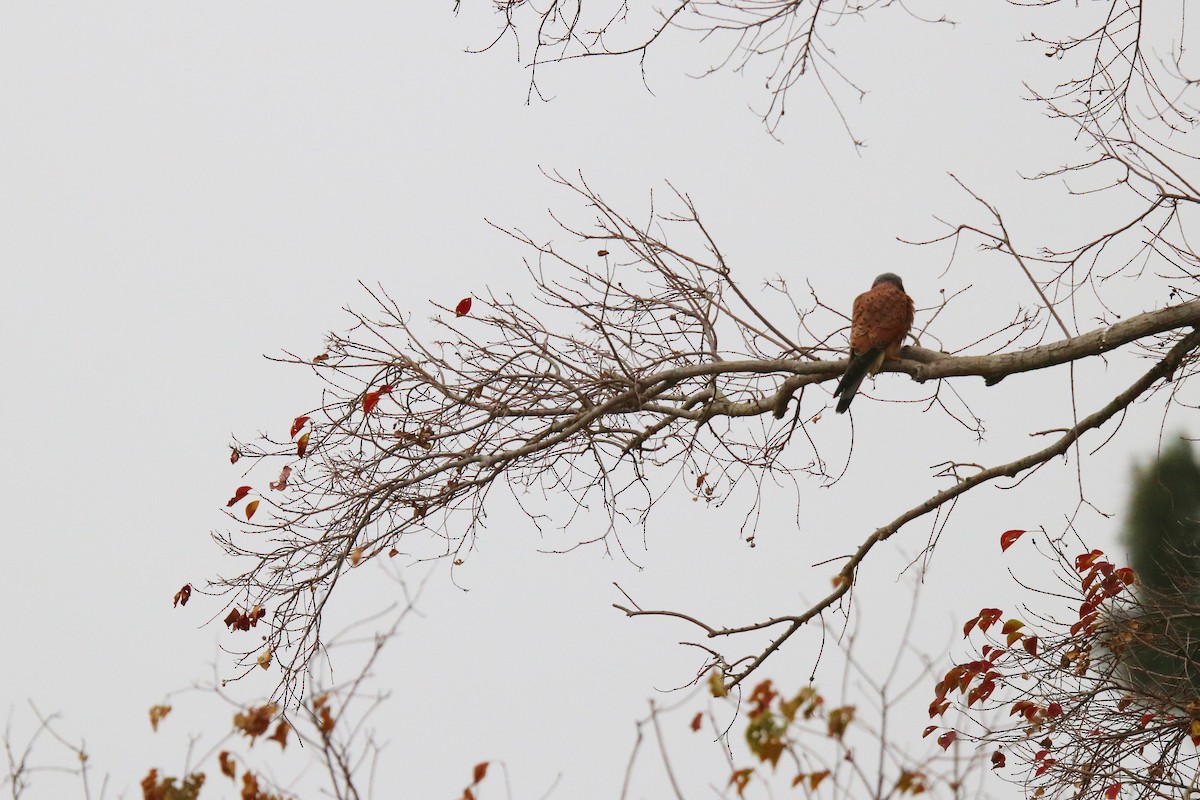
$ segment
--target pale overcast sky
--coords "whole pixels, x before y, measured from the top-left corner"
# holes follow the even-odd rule
[[[751,110],[765,104],[760,71],[696,79],[717,53],[676,31],[646,60],[646,89],[635,60],[590,59],[543,71],[548,102],[525,103],[528,75],[507,43],[482,56],[464,52],[488,41],[498,21],[487,2],[467,3],[457,18],[446,3],[42,3],[6,3],[0,33],[0,263],[6,276],[0,311],[5,344],[5,456],[0,462],[4,550],[0,563],[0,700],[19,738],[33,727],[26,701],[63,714],[62,732],[87,741],[94,771],[111,773],[110,795],[139,796],[137,782],[151,765],[176,774],[191,731],[216,741],[229,717],[191,694],[174,698],[176,713],[154,736],[145,710],[179,688],[230,671],[212,601],[174,610],[169,602],[178,585],[236,571],[209,539],[242,472],[227,462],[229,436],[279,430],[316,401],[309,373],[264,361],[263,354],[320,352],[324,332],[351,324],[342,307],[369,308],[359,281],[382,284],[419,319],[474,292],[529,293],[520,247],[484,222],[523,228],[536,238],[563,237],[546,212],[587,220],[586,210],[538,171],[575,173],[636,218],[672,184],[690,195],[749,289],[778,274],[844,311],[881,271],[900,272],[919,307],[933,307],[940,293],[975,287],[932,325],[924,345],[960,348],[1036,301],[1012,265],[997,256],[966,251],[948,273],[949,250],[901,244],[945,232],[937,221],[979,214],[948,172],[1001,206],[1023,245],[1063,244],[1082,222],[1056,186],[1032,185],[1021,178],[1080,156],[1070,129],[1023,100],[1025,80],[1053,80],[1053,61],[1020,40],[1037,12],[992,2],[987,9],[948,8],[960,25],[922,25],[893,7],[846,20],[829,34],[843,69],[869,93],[839,99],[864,148],[856,151],[819,86],[801,84],[775,141]],[[754,549],[740,532],[748,498],[704,510],[681,489],[652,516],[648,533],[626,532],[642,570],[590,548],[552,556],[531,522],[500,503],[455,587],[441,568],[375,674],[392,696],[374,720],[386,748],[376,797],[456,797],[477,761],[504,761],[515,797],[591,798],[617,797],[638,719],[662,690],[686,684],[703,661],[681,624],[623,618],[614,580],[645,606],[678,609],[730,626],[796,610],[825,593],[832,568],[809,566],[844,554],[875,528],[943,487],[933,466],[948,459],[991,465],[1033,449],[1028,433],[1070,423],[1067,374],[1053,370],[986,389],[978,378],[955,383],[987,421],[985,442],[919,404],[855,403],[855,448],[846,479],[830,490],[801,483],[799,530],[794,491],[769,487]],[[1061,529],[1077,493],[1074,464],[1053,463],[1022,489],[973,491],[956,509],[928,571],[920,645],[939,658],[961,620],[1014,596],[995,542],[1007,527]],[[911,591],[900,571],[928,540],[931,522],[918,521],[866,565],[856,600],[872,657],[889,664]],[[1150,403],[1134,410],[1116,441],[1084,465],[1090,498],[1119,513],[1131,458],[1154,451],[1162,414]],[[729,777],[717,747],[686,730],[687,711],[668,733],[691,797],[710,797]],[[395,589],[377,573],[360,572],[332,613],[345,622],[386,605]],[[1128,384],[1144,362],[1122,355],[1076,370],[1085,399]],[[818,631],[785,646],[763,674],[796,689],[813,669]],[[659,764],[649,750],[639,755],[635,797],[664,797]],[[819,426],[833,462],[845,461],[850,421],[828,414]],[[1112,548],[1119,521],[1087,512],[1076,523],[1091,544]],[[926,392],[893,375],[878,380],[880,396],[920,399]],[[581,517],[554,542],[589,539],[604,522]],[[76,796],[74,785],[48,776],[32,797]],[[271,691],[272,671],[232,687],[247,697]],[[1165,301],[1128,290],[1125,314]],[[830,658],[817,684],[836,685],[841,669]],[[233,786],[215,778],[204,796],[234,796]]]

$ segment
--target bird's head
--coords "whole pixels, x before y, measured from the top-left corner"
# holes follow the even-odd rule
[[[889,272],[881,274],[874,279],[872,286],[876,286],[882,283],[890,283],[894,285],[902,291],[904,291],[903,283],[901,279],[898,275]]]

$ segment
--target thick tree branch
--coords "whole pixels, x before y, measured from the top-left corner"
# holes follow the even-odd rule
[[[1175,344],[1162,359],[1130,386],[1104,406],[1083,419],[1049,446],[1010,462],[982,470],[958,482],[905,512],[867,537],[847,561],[834,580],[835,587],[828,595],[799,614],[775,617],[761,623],[733,628],[718,628],[676,612],[633,609],[616,606],[628,616],[666,616],[685,619],[703,629],[709,638],[725,637],[782,624],[788,625],[764,650],[751,658],[746,666],[729,674],[729,688],[741,683],[798,630],[806,623],[834,607],[851,588],[859,567],[874,547],[890,538],[907,524],[935,510],[981,484],[1003,477],[1013,478],[1064,453],[1087,431],[1098,428],[1127,407],[1161,380],[1169,378],[1200,345],[1200,330],[1194,329]]]

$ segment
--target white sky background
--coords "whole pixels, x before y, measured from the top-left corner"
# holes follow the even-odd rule
[[[667,179],[690,195],[748,289],[777,274],[845,310],[879,271],[898,271],[920,307],[967,285],[976,287],[938,319],[923,344],[954,349],[1005,322],[1032,291],[1006,260],[969,252],[943,277],[949,250],[900,244],[944,232],[933,218],[984,220],[949,177],[951,171],[1006,211],[1019,244],[1067,244],[1089,221],[1053,187],[1019,178],[1079,157],[1069,129],[1022,100],[1022,81],[1046,78],[1054,63],[1017,39],[1050,16],[997,3],[957,15],[957,27],[920,25],[894,8],[849,21],[830,34],[843,69],[870,92],[861,104],[847,93],[842,104],[866,148],[857,153],[815,84],[796,90],[777,143],[746,106],[765,104],[760,74],[691,80],[719,52],[675,31],[647,61],[648,93],[632,60],[584,60],[542,73],[553,102],[524,105],[527,75],[505,46],[485,56],[463,53],[486,42],[497,21],[484,2],[453,18],[445,3],[42,3],[6,3],[0,28],[0,250],[6,444],[0,470],[4,549],[0,567],[0,707],[10,709],[17,738],[33,726],[25,700],[64,714],[63,733],[86,739],[94,767],[131,798],[148,766],[179,772],[188,732],[222,733],[228,716],[189,696],[155,737],[146,724],[146,708],[212,671],[222,626],[201,627],[215,603],[170,608],[178,585],[234,570],[208,538],[242,472],[227,463],[229,435],[281,430],[317,401],[307,373],[264,361],[261,354],[321,352],[324,331],[350,324],[340,307],[370,308],[358,281],[382,283],[418,320],[472,292],[529,292],[520,248],[484,223],[485,218],[564,242],[545,210],[586,222],[589,214],[537,170],[582,171],[593,187],[637,219],[651,190],[665,203]],[[754,550],[739,535],[744,495],[720,511],[698,508],[681,488],[660,506],[647,533],[623,532],[642,571],[591,548],[556,557],[536,550],[596,535],[587,516],[542,540],[530,522],[501,505],[456,580],[437,569],[420,607],[376,672],[392,697],[375,722],[387,746],[377,797],[448,797],[460,792],[477,760],[504,761],[516,797],[538,797],[562,774],[554,798],[616,797],[638,719],[657,690],[685,684],[701,661],[676,643],[693,632],[665,621],[627,620],[614,609],[616,580],[643,606],[682,610],[723,625],[796,611],[825,592],[833,568],[808,565],[847,553],[872,530],[943,487],[930,466],[949,459],[993,465],[1033,449],[1027,432],[1067,425],[1071,406],[1064,370],[984,387],[978,378],[955,383],[989,425],[984,444],[920,404],[855,403],[856,444],[847,479],[831,490],[801,484],[799,531],[792,491],[770,493]],[[959,506],[930,565],[921,641],[939,655],[963,619],[1012,595],[997,537],[1011,527],[1061,529],[1075,492],[1073,465],[1054,464],[1021,491],[974,490]],[[918,521],[869,561],[860,578],[859,607],[875,624],[864,647],[887,664],[910,590],[898,570],[926,541],[930,525]],[[1161,416],[1152,404],[1135,409],[1118,439],[1084,466],[1089,496],[1108,512],[1120,511],[1131,458],[1153,451]],[[692,797],[707,797],[729,777],[714,748],[698,759],[686,712],[670,732]],[[1146,363],[1120,356],[1079,369],[1084,405],[1130,383]],[[345,588],[334,618],[348,620],[388,604],[390,584],[363,571]],[[816,638],[794,640],[762,672],[794,690],[808,679]],[[827,414],[820,426],[830,460],[843,461],[850,421]],[[650,748],[639,755],[638,797],[662,797],[661,771]],[[1089,512],[1078,520],[1091,545],[1112,548],[1117,522]],[[925,390],[887,375],[876,384],[881,397],[920,399]],[[275,670],[235,687],[249,696],[270,691]],[[1129,289],[1127,314],[1166,302]],[[206,797],[235,794],[213,774]],[[840,674],[833,658],[817,685],[833,685]],[[38,798],[68,791],[48,778]]]

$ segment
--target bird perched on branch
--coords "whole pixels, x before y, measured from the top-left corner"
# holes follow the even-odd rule
[[[897,359],[902,345],[911,328],[914,318],[914,303],[905,292],[901,278],[893,273],[884,273],[875,278],[871,289],[855,298],[853,306],[850,341],[850,362],[834,393],[837,398],[836,413],[845,413],[866,376],[876,374],[887,359]]]

